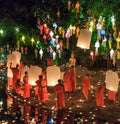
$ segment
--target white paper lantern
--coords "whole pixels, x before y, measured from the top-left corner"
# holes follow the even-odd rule
[[[106,84],[106,88],[112,91],[118,91],[119,81],[118,74],[115,72],[111,70],[108,70],[106,73],[106,79],[105,80]]]
[[[90,31],[86,29],[81,29],[80,31],[80,35],[79,35],[77,43],[77,47],[80,47],[84,49],[89,49],[90,48],[91,38],[92,34],[91,31]]]
[[[35,81],[39,79],[39,75],[40,75],[42,71],[41,67],[36,66],[32,66],[31,64],[29,71],[28,72],[29,79],[28,83],[31,85],[35,86],[37,84],[34,82],[37,82]]]
[[[54,85],[58,84],[58,79],[62,78],[59,76],[61,76],[60,71],[60,67],[53,65],[55,66],[51,66],[47,67],[46,71],[47,73],[47,80],[48,86],[56,86]]]
[[[18,65],[19,64],[21,59],[21,53],[17,51],[13,51],[12,54],[13,55],[17,56],[16,57],[16,61]]]

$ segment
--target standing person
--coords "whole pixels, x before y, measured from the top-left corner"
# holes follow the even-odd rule
[[[82,91],[86,99],[87,101],[88,99],[88,92],[91,86],[91,81],[89,77],[89,74],[86,74],[82,79],[82,87],[83,85]]]
[[[65,84],[65,92],[69,93],[72,92],[73,89],[72,84],[72,77],[71,79],[72,75],[71,77],[71,71],[70,66],[68,69],[68,66],[65,70],[64,76],[63,77]]]
[[[116,101],[116,91],[108,90],[108,98],[112,104],[113,103]]]
[[[19,65],[17,63],[16,67],[12,67],[11,68],[12,64],[11,62],[10,67],[10,68],[13,74],[13,88],[15,88],[16,83],[19,77]]]
[[[47,100],[47,88],[45,80],[44,80],[42,75],[39,75],[39,78],[36,82],[37,85],[35,89],[35,94],[38,96],[38,100],[42,102],[43,103],[45,103]]]
[[[23,83],[24,87],[24,96],[23,94],[24,98],[29,98],[30,96],[30,91],[32,87],[28,82],[29,80],[28,72],[26,71],[25,70],[25,74],[23,78],[23,81],[24,85]]]
[[[60,79],[59,78],[58,82],[59,83],[54,86],[54,90],[56,94],[57,98],[56,107],[58,109],[63,109],[61,108],[65,107],[64,93],[64,85],[62,80]]]
[[[25,74],[23,77],[23,82],[24,84],[28,83],[29,75],[28,77],[28,72],[26,70],[24,74]]]
[[[73,66],[71,66],[71,75],[72,87],[73,90],[76,89],[76,68]]]
[[[96,95],[95,93],[96,101],[96,105],[99,107],[103,107],[104,105],[104,94],[105,88],[103,86],[99,86],[96,90]]]

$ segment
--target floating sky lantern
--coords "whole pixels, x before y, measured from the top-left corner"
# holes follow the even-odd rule
[[[87,29],[81,29],[80,32],[80,34],[78,38],[77,45],[76,46],[81,48],[84,49],[89,49],[90,48],[91,38],[92,34],[91,31],[90,31]]]
[[[54,86],[58,83],[58,79],[60,79],[60,67],[56,66],[49,66],[49,68],[48,66],[46,70],[47,78],[48,86]]]
[[[19,64],[21,59],[21,53],[17,51],[13,51],[12,54],[13,55],[17,56],[16,57],[16,61],[18,65]]]
[[[42,70],[41,68],[37,66],[31,65],[29,70],[28,71],[29,79],[28,83],[33,86],[37,85],[36,84],[35,81],[39,79],[39,75],[41,74]]]
[[[118,73],[111,70],[108,70],[106,73],[105,77],[106,87],[108,90],[114,91],[118,91],[119,81]],[[114,83],[113,84],[113,82],[114,82]]]

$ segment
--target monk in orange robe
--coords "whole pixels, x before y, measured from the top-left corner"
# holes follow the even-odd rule
[[[19,77],[19,65],[17,64],[15,68],[11,67],[12,66],[12,62],[10,65],[10,68],[13,74],[13,88],[15,88],[16,83]]]
[[[96,96],[96,105],[99,107],[103,107],[104,105],[104,94],[105,88],[102,86],[101,86],[97,88],[96,91],[95,98]]]
[[[23,87],[21,82],[19,78],[16,83],[16,85],[15,90],[17,94],[23,96],[24,92],[23,91]]]
[[[89,74],[85,75],[82,79],[82,87],[83,85],[82,91],[87,101],[88,99],[88,92],[91,86],[91,81],[89,77]]]
[[[26,70],[24,77],[23,76],[23,81],[24,85],[23,83],[24,87],[24,95],[23,93],[24,98],[29,98],[30,96],[30,91],[32,88],[32,86],[28,83],[29,79],[28,72]]]
[[[109,90],[108,93],[108,98],[111,102],[115,102],[116,100],[116,92],[114,91]]]
[[[59,79],[58,82],[59,83],[54,86],[54,90],[57,96],[56,108],[59,109],[63,109],[61,108],[65,107],[64,93],[64,88],[63,81]]]
[[[48,99],[47,88],[46,84],[46,80],[44,80],[42,75],[39,75],[39,78],[36,82],[37,85],[35,89],[35,95],[37,95],[39,101],[42,101],[40,102],[45,103]]]
[[[72,87],[73,90],[76,89],[76,70],[74,66],[72,66],[71,69],[71,75]]]
[[[68,93],[72,91],[73,89],[72,79],[71,70],[70,68],[66,68],[63,78],[63,79],[65,83],[65,92],[69,92]]]

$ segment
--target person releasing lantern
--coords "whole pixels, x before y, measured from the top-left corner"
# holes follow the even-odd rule
[[[39,75],[39,79],[36,81],[36,85],[37,85],[35,89],[35,93],[38,98],[38,100],[42,102],[43,103],[45,103],[47,100],[47,92],[46,79],[44,80],[42,75]]]

